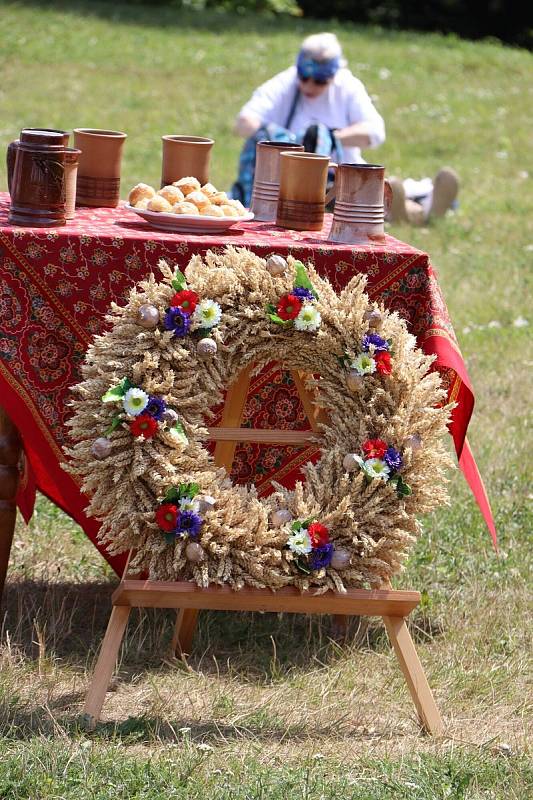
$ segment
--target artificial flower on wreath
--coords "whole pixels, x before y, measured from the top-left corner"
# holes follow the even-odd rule
[[[354,370],[358,375],[363,376],[378,373],[382,375],[390,375],[392,371],[391,357],[392,351],[392,342],[383,338],[376,333],[368,333],[363,337],[358,355],[353,359],[346,354],[340,359],[343,366],[350,370]]]
[[[402,455],[395,447],[380,439],[369,439],[362,444],[362,456],[356,455],[355,458],[368,482],[379,479],[385,483],[389,482],[395,486],[397,493],[401,497],[410,495],[412,491],[410,486],[404,481],[400,473],[403,463]]]
[[[197,483],[183,483],[168,489],[162,502],[155,513],[155,519],[168,544],[174,542],[176,538],[196,540],[199,535],[204,521],[199,511],[200,505],[196,498],[200,490]]]
[[[298,569],[307,574],[329,566],[333,556],[334,547],[330,539],[328,528],[320,523],[315,521],[311,518],[303,521],[295,520],[291,525],[291,532],[287,540],[287,546],[295,556],[295,563]]]
[[[197,293],[187,288],[186,276],[178,268],[172,280],[172,286],[176,291],[170,301],[170,305],[165,311],[163,322],[165,329],[173,332],[176,337],[183,338],[189,333],[198,334],[202,336],[208,332],[220,322],[222,314],[222,309],[216,301],[208,298],[200,299]]]
[[[318,296],[309,278],[302,262],[295,261],[296,275],[293,289],[281,297],[276,304],[269,304],[266,309],[269,319],[276,324],[285,326],[292,324],[295,330],[313,332],[317,331],[321,323],[321,316],[315,305]]]
[[[146,440],[151,438],[162,428],[166,429],[179,443],[187,444],[187,438],[182,425],[177,418],[177,414],[168,408],[163,398],[157,395],[150,395],[140,388],[133,385],[126,376],[118,384],[107,391],[101,398],[103,403],[120,403],[122,407],[113,417],[110,426],[105,433],[106,438],[110,436],[113,431],[124,423],[128,424],[131,433],[135,437]]]

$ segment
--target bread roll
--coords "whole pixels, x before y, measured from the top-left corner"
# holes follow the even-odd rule
[[[208,196],[210,196],[218,193],[218,191],[214,185],[210,183],[206,183],[201,187],[201,191]]]
[[[128,202],[130,205],[135,207],[139,201],[145,198],[151,199],[156,193],[155,189],[151,186],[144,183],[139,183],[133,187],[129,193],[128,198]]]
[[[210,205],[210,202],[208,197],[200,191],[194,191],[187,195],[186,198],[187,202],[192,203],[197,206],[200,210],[204,207]]]
[[[210,205],[204,206],[200,209],[200,214],[202,215],[216,217],[225,217],[224,213],[221,208],[221,207],[209,204]]]
[[[170,203],[163,197],[159,195],[156,195],[150,199],[146,208],[151,211],[158,212],[170,213],[172,211],[172,207]]]
[[[178,187],[171,185],[167,185],[158,191],[157,194],[163,197],[172,205],[173,205],[184,200],[184,196],[182,192]]]
[[[216,206],[222,210],[224,216],[233,217],[239,217],[239,212],[233,207],[229,205],[225,204],[221,206]]]
[[[200,190],[201,186],[199,181],[194,177],[183,177],[177,181],[173,182],[173,186],[178,187],[182,192],[186,196],[192,192]]]
[[[239,200],[232,199],[228,199],[227,204],[231,206],[237,210],[238,212],[238,216],[243,216],[247,213],[245,208]]]
[[[226,204],[228,199],[226,192],[218,192],[209,196],[211,204],[220,206]]]
[[[141,210],[147,210],[148,208],[148,202],[149,204],[151,198],[145,197],[136,202],[134,207]]]
[[[199,215],[200,213],[197,207],[192,203],[186,201],[182,201],[175,204],[172,208],[172,213],[176,214]]]

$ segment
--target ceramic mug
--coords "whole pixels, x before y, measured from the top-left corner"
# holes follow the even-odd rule
[[[65,215],[67,220],[73,219],[75,216],[76,192],[77,186],[77,175],[81,150],[67,147],[65,150]]]
[[[16,152],[18,146],[21,140],[27,140],[29,136],[33,136],[42,134],[46,136],[51,143],[62,143],[66,148],[68,145],[70,133],[61,129],[35,128],[24,128],[21,132],[19,139],[12,142],[8,145],[6,157],[8,188],[9,193],[11,193],[11,184],[13,172],[15,164]]]
[[[303,152],[305,147],[301,144],[281,142],[259,141],[256,146],[256,162],[250,210],[258,221],[275,221],[276,217],[279,192],[280,168],[280,151]]]
[[[74,133],[74,148],[81,150],[78,167],[76,195],[76,205],[99,207],[117,207],[120,199],[120,179],[123,147],[128,134],[118,131],[82,128],[75,128]]]
[[[330,168],[336,169],[337,165],[329,161],[329,157],[306,152],[281,151],[280,156],[280,183],[276,222],[278,226],[295,230],[317,231],[322,229],[326,204],[335,196],[335,187],[326,195],[327,176]]]
[[[177,135],[163,135],[162,140],[162,168],[161,187],[168,185],[184,177],[195,177],[202,185],[208,182],[211,150],[214,144],[214,140],[210,138],[193,136]]]
[[[65,155],[66,149],[64,144],[66,132],[41,129],[24,129],[21,133],[20,138],[8,151],[8,162],[10,169],[10,189],[11,199],[8,220],[11,225],[39,227],[59,226],[65,224]]]
[[[336,199],[329,239],[341,243],[351,244],[365,242],[369,240],[379,240],[384,238],[384,220],[392,200],[392,190],[389,182],[384,177],[385,169],[383,165],[369,164],[341,164],[338,168],[336,178]]]

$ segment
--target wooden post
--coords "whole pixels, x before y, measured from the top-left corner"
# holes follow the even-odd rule
[[[15,501],[19,480],[19,463],[22,447],[20,435],[5,411],[0,406],[0,604],[2,599],[3,590],[7,572],[16,519],[16,505]]]
[[[94,728],[99,717],[101,710],[116,663],[120,647],[131,610],[130,606],[120,605],[113,605],[111,615],[86,699],[84,710],[87,725],[90,729]]]
[[[242,371],[237,379],[227,390],[220,428],[240,427],[246,401],[251,378],[252,364]],[[171,657],[177,657],[191,653],[192,645],[199,611],[195,609],[180,609],[177,615],[171,646]],[[214,460],[216,465],[225,467],[229,475],[232,467],[236,445],[236,439],[224,441],[220,440],[215,443]]]

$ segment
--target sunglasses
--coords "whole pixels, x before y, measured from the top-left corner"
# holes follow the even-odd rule
[[[326,85],[330,82],[330,78],[323,79],[319,79],[310,77],[303,76],[299,74],[298,77],[301,82],[305,83],[309,81],[311,81],[317,85],[322,86]]]

